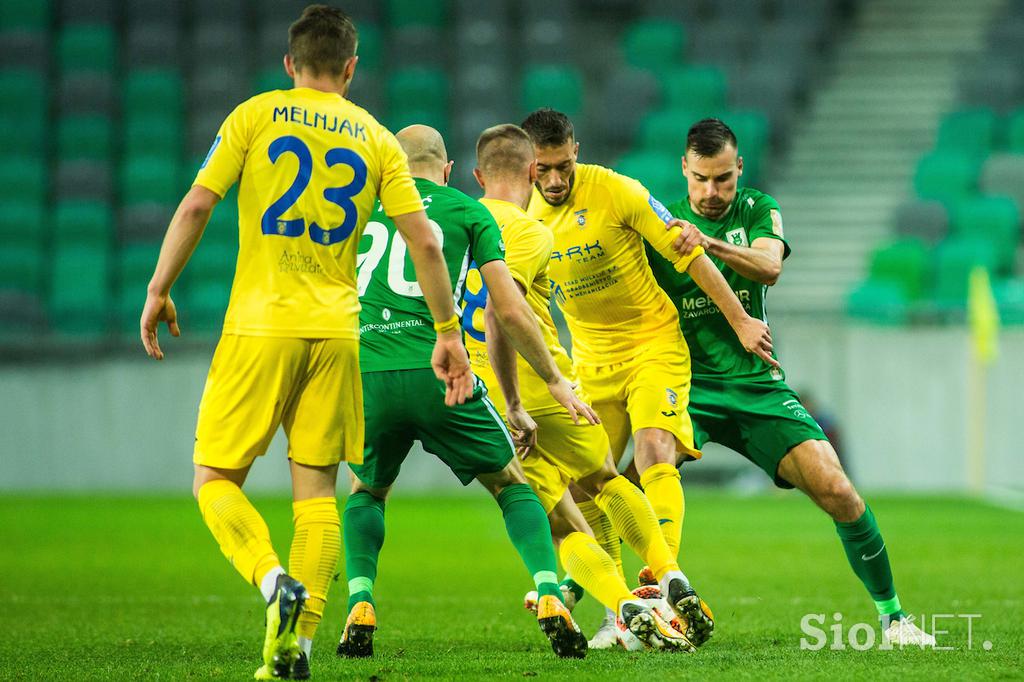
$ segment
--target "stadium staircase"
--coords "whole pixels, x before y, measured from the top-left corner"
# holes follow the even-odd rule
[[[787,263],[786,275],[772,294],[772,310],[799,313],[830,313],[842,311],[849,287],[863,276],[866,255],[889,230],[894,208],[909,195],[914,164],[934,140],[939,119],[954,98],[959,63],[983,50],[985,28],[1004,0],[868,0],[859,10],[847,43],[836,51],[832,75],[813,97],[804,123],[794,126],[790,151],[772,187],[783,208],[786,236],[793,243],[795,257]]]

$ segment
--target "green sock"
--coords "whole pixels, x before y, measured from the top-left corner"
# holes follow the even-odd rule
[[[564,587],[574,594],[577,603],[582,599],[585,594],[583,587],[576,582],[567,574],[559,584],[559,588]]]
[[[551,532],[546,513],[536,494],[526,483],[509,485],[502,490],[497,497],[497,502],[502,510],[508,535],[534,580],[539,596],[552,595],[561,600],[561,594],[557,581],[555,552],[551,541]]]
[[[385,502],[367,492],[361,491],[350,495],[346,502],[343,520],[344,527],[345,565],[349,588],[349,597],[348,608],[350,611],[357,602],[365,601],[374,604],[373,593],[373,584],[376,578],[378,557],[384,542],[385,532],[384,514]]]
[[[890,620],[904,617],[895,588],[894,582],[885,544],[874,516],[868,506],[858,520],[851,522],[836,522],[837,532],[841,540],[849,562],[854,572],[862,582],[874,601],[879,615]]]

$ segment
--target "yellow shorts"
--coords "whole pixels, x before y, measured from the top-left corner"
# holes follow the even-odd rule
[[[673,434],[677,442],[677,451],[698,459],[701,455],[694,443],[693,426],[687,411],[691,375],[689,353],[684,341],[675,343],[648,347],[629,361],[606,365],[577,364],[576,368],[583,388],[592,400],[591,404],[600,417],[610,440],[613,456],[616,462],[620,460],[631,434],[642,428],[657,428]]]
[[[524,472],[528,481],[537,494],[546,512],[550,512],[563,496],[570,482],[587,476],[598,470],[604,463],[609,451],[609,443],[607,435],[600,425],[591,425],[581,419],[581,425],[575,425],[567,412],[560,412],[552,414],[532,416],[538,425],[537,443],[522,462]]]
[[[329,466],[344,460],[361,464],[363,448],[363,402],[357,339],[310,339],[225,335],[220,339],[212,361],[199,410],[193,461],[197,464],[216,468],[235,469],[245,468],[265,453],[278,427],[282,425],[288,440],[288,457],[298,463],[313,466]]]

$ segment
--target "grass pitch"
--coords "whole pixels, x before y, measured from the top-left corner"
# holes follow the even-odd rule
[[[334,586],[312,659],[313,679],[506,678],[662,679],[715,676],[760,678],[1020,678],[1024,615],[1024,514],[960,498],[875,498],[871,501],[884,533],[904,606],[931,626],[933,614],[950,614],[936,621],[944,651],[831,649],[836,612],[842,613],[843,642],[852,624],[876,622],[873,606],[848,567],[831,522],[798,493],[744,498],[709,492],[688,492],[682,566],[717,615],[716,637],[695,655],[600,651],[581,661],[556,659],[520,600],[531,584],[506,537],[497,505],[481,491],[478,497],[408,498],[399,492],[387,507],[388,532],[377,585],[379,626],[375,659],[359,661],[341,660],[334,656],[347,598],[344,580]],[[263,608],[256,590],[244,584],[222,557],[189,497],[0,497],[0,606],[7,632],[0,640],[0,679],[250,679],[259,664]],[[279,498],[256,498],[283,558],[290,539],[290,502]],[[801,619],[808,613],[823,614],[828,645],[817,651],[801,650]],[[575,613],[588,636],[600,621],[601,609],[589,596]],[[634,576],[639,562],[627,549],[627,575]],[[967,614],[974,614],[968,649]]]

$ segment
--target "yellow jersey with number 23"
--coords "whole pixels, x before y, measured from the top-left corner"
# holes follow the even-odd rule
[[[389,217],[422,210],[422,201],[410,176],[406,156],[394,136],[364,110],[337,94],[306,88],[264,92],[239,105],[224,121],[194,182],[222,196],[238,180],[239,246],[237,265],[223,330],[227,334],[308,338],[357,338],[359,305],[356,283],[356,256],[361,234],[378,198]]]

